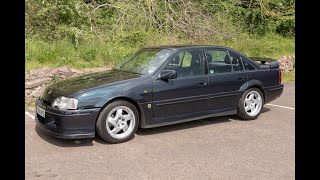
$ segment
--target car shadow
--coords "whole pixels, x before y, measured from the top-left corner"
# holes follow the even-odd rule
[[[65,139],[57,138],[47,134],[39,129],[40,128],[35,127],[35,130],[36,132],[39,136],[41,138],[47,142],[53,145],[61,147],[80,147],[89,146],[93,146],[93,141],[94,141],[100,144],[112,145],[112,144],[107,142],[102,139],[101,139],[97,134],[95,138],[76,139]],[[134,138],[133,136],[132,140]]]
[[[39,129],[40,128],[35,127],[35,130],[36,132],[39,136],[41,138],[47,142],[56,146],[63,147],[74,147],[89,146],[93,146],[93,142],[94,138],[86,139],[63,139],[57,138],[47,134]]]
[[[199,127],[200,126],[212,125],[213,124],[230,122],[230,116],[224,116],[222,117],[206,118],[204,119],[186,122],[175,124],[159,127],[144,129],[139,128],[136,133],[136,134],[141,136],[157,134],[165,133],[169,132],[182,130]]]
[[[159,134],[174,131],[184,130],[186,129],[209,125],[221,123],[231,122],[232,120],[239,121],[253,121],[251,120],[244,120],[240,118],[235,115],[227,115],[229,116],[224,116],[208,118],[203,119],[199,120],[192,121],[176,124],[159,127],[151,128],[147,129],[143,129],[139,128],[136,133],[138,135],[144,136],[147,135]],[[264,113],[270,111],[270,109],[265,107],[264,106],[261,112],[262,113]]]
[[[261,113],[264,113],[270,111],[270,108],[264,107],[263,107],[261,111]]]
[[[211,125],[221,123],[225,123],[233,121],[233,120],[238,121],[249,121],[247,120],[243,120],[239,118],[235,115],[230,115],[228,116],[224,116],[209,118],[181,123],[159,127],[144,129],[139,128],[136,133],[137,135],[144,136],[169,132],[183,130],[197,127],[202,126]],[[56,146],[63,147],[78,147],[93,146],[93,141],[94,141],[100,144],[111,145],[113,145],[107,142],[102,139],[101,139],[97,134],[95,138],[81,139],[62,139],[51,136],[43,132],[35,126],[35,130],[39,137],[41,138],[47,142]],[[270,109],[265,107],[264,107],[260,113],[264,113],[270,111]]]

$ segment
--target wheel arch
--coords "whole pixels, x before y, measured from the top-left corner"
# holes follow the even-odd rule
[[[254,86],[250,86],[248,89],[252,88],[256,88],[258,89],[262,92],[263,98],[263,102],[265,102],[265,92],[262,87],[257,85],[252,85]]]
[[[253,80],[249,81],[243,85],[240,89],[240,91],[244,92],[249,89],[251,88],[255,88],[259,89],[262,93],[263,97],[263,101],[265,102],[266,95],[264,89],[262,88],[263,86],[261,81],[256,80]]]
[[[128,102],[135,106],[136,109],[138,113],[139,119],[139,123],[140,125],[142,113],[140,108],[137,102],[131,98],[123,96],[118,96],[120,97],[115,97],[111,99],[110,99],[103,105],[98,113],[97,119],[96,118],[96,122],[98,118],[100,115],[101,111],[111,103],[119,100],[123,100]]]

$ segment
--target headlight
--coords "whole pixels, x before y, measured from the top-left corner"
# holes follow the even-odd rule
[[[73,98],[63,97],[59,97],[55,99],[52,105],[53,107],[57,107],[59,109],[77,109],[78,104],[78,100]]]

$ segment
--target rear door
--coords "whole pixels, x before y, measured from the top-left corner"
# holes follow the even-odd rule
[[[207,62],[209,85],[208,83],[209,103],[209,108],[211,109],[236,108],[238,103],[239,95],[239,90],[242,85],[247,81],[247,77],[245,72],[243,66],[242,62],[239,56],[235,53],[226,49],[222,48],[205,48],[205,54]]]
[[[164,118],[191,113],[207,110],[208,98],[206,89],[208,84],[208,78],[205,73],[203,53],[202,49],[198,49],[185,50],[178,52],[176,56],[172,59],[169,62],[164,69],[167,70],[175,70],[177,73],[177,79],[169,79],[168,81],[160,80],[155,80],[153,86],[153,108],[154,118]]]

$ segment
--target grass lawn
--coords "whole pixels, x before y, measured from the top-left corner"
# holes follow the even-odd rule
[[[283,73],[283,77],[282,82],[286,83],[284,82],[290,82],[295,81],[295,71],[294,70],[292,71],[287,73]]]
[[[173,44],[200,44],[217,45],[230,47],[244,54],[249,57],[260,57],[279,58],[285,55],[294,55],[294,38],[285,38],[279,35],[271,34],[261,37],[253,37],[243,34],[234,39],[218,42],[209,42],[211,41],[200,43],[191,43],[185,40],[177,39],[173,42],[174,37],[147,37],[148,41],[146,43],[139,45],[136,44],[132,45],[114,42],[103,39],[96,39],[85,41],[76,46],[67,39],[54,41],[50,42],[35,38],[26,38],[26,62],[25,66],[27,71],[40,68],[45,66],[52,67],[61,67],[67,65],[73,68],[78,69],[98,67],[113,66],[121,61],[142,47],[146,47]]]

